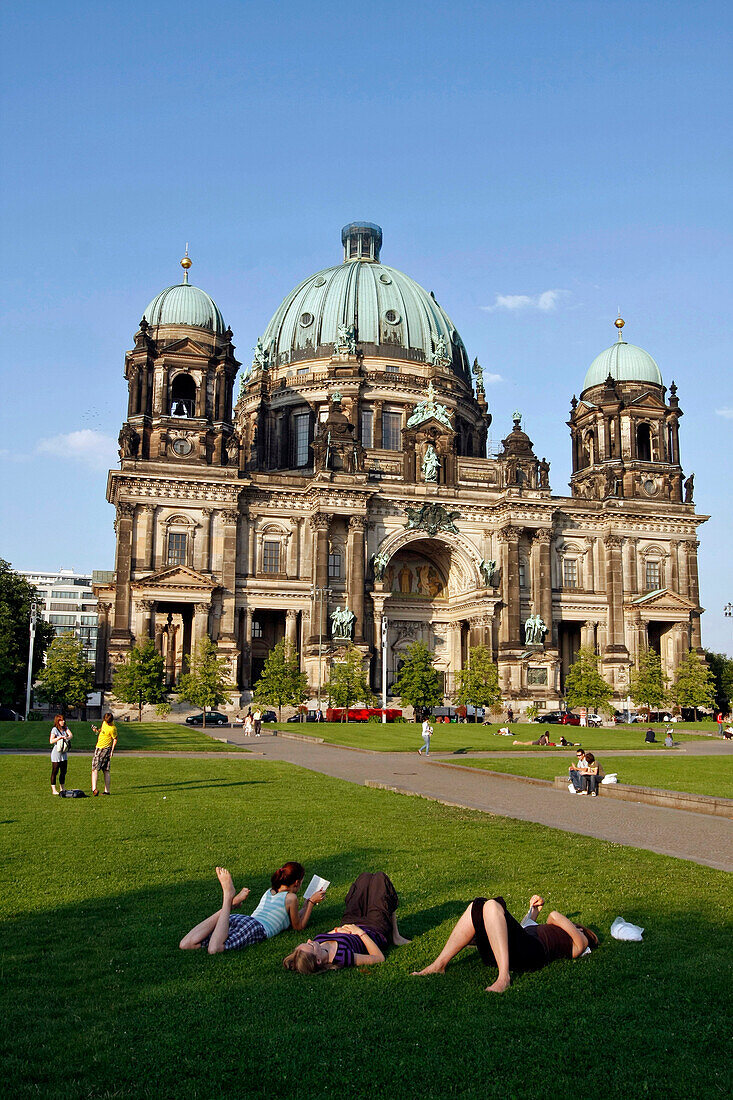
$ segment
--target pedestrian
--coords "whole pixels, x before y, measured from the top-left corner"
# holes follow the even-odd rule
[[[722,711],[718,711],[716,715],[716,721],[718,728],[718,732],[721,736],[723,732],[723,715]]]
[[[92,781],[92,794],[97,797],[99,793],[97,786],[98,771],[102,770],[104,774],[105,786],[103,794],[110,795],[110,775],[111,761],[117,742],[117,733],[112,712],[105,712],[101,728],[92,725],[93,732],[99,734],[93,756],[91,777]]]
[[[426,716],[422,724],[422,731],[423,745],[418,751],[419,756],[424,750],[427,757],[428,756],[430,747],[430,740],[433,733],[433,728],[427,715]]]
[[[510,705],[507,709],[507,720],[509,724],[513,723],[514,719],[514,714],[513,710]]]
[[[261,737],[262,715],[261,707],[257,706],[253,713],[253,718],[254,732],[256,737]]]
[[[253,721],[251,713],[248,712],[244,719],[243,732],[244,736],[248,737],[252,736],[253,730]]]
[[[67,725],[64,717],[59,715],[54,718],[54,725],[50,733],[50,742],[53,747],[51,755],[52,770],[51,775],[51,788],[53,796],[65,791],[65,781],[67,769],[67,759],[69,744],[73,736]],[[59,790],[55,789],[58,775]]]

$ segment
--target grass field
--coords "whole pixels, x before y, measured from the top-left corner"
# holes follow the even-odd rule
[[[517,723],[511,726],[512,737],[499,736],[495,731],[497,727],[452,723],[435,723],[430,752],[455,751],[461,749],[473,751],[524,751],[525,747],[512,745],[513,740],[536,740],[547,727],[552,738],[564,735],[568,741],[581,742],[587,749],[602,750],[636,748],[663,749],[663,744],[646,746],[644,741],[645,727],[639,726],[595,729],[575,727],[545,726],[534,723],[523,724]],[[422,743],[419,725],[412,723],[383,724],[363,723],[301,723],[283,724],[273,723],[270,727],[288,732],[323,738],[326,742],[380,751],[410,751],[418,749]],[[694,733],[679,733],[676,729],[675,741],[700,740]],[[568,752],[548,748],[548,752]]]
[[[167,722],[117,723],[119,751],[238,751],[236,746],[224,744],[206,735],[199,729]],[[0,749],[33,749],[51,752],[49,737],[52,721],[24,722],[1,721],[0,726]],[[90,751],[95,747],[97,735],[91,730],[92,722],[69,721],[69,727],[73,735],[71,757],[74,751]],[[226,736],[226,730],[215,730],[217,736]],[[94,725],[100,726],[100,722],[95,720]]]
[[[729,1089],[724,1000],[730,989],[730,877],[709,868],[546,828],[351,785],[299,769],[243,756],[241,760],[122,758],[116,765],[113,798],[70,801],[50,797],[42,760],[14,757],[0,758],[0,783],[4,792],[4,858],[0,867],[0,908],[3,1093],[17,1097],[294,1098],[558,1097],[723,1096]],[[383,966],[306,978],[283,971],[280,961],[301,937],[291,932],[249,950],[214,957],[176,949],[180,935],[219,904],[213,865],[226,863],[256,901],[274,868],[292,857],[333,882],[310,930],[325,931],[338,920],[347,885],[361,869],[386,869],[401,893],[400,925],[414,943],[391,952]],[[549,905],[582,919],[603,933],[602,946],[592,957],[519,978],[500,998],[482,992],[492,976],[469,950],[441,978],[417,979],[408,974],[434,956],[463,907],[476,894],[503,894],[514,912],[521,916],[533,889],[545,893]],[[647,928],[643,944],[616,943],[607,935],[618,914]]]
[[[733,799],[733,751],[730,757],[679,757],[655,758],[628,756],[617,757],[602,755],[601,762],[606,773],[616,772],[620,783]],[[462,765],[493,771],[551,780],[556,776],[566,774],[571,755],[566,760],[533,758],[493,760],[485,759],[467,759],[459,761]]]

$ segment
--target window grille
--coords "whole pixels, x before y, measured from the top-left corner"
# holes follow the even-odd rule
[[[328,575],[329,579],[341,579],[341,553],[337,551],[333,552],[329,553],[328,564]]]
[[[366,448],[373,448],[374,415],[372,410],[363,410],[361,414],[361,439],[362,445]]]
[[[263,572],[268,573],[280,573],[280,542],[266,541],[263,544]]]
[[[660,563],[656,561],[647,560],[645,564],[645,587],[647,591],[653,591],[661,588],[661,576]]]
[[[394,412],[384,412],[382,416],[382,443],[383,449],[397,451],[401,450],[401,414]]]
[[[183,533],[172,533],[168,534],[168,551],[167,560],[169,565],[184,565],[186,561],[187,534]]]
[[[578,574],[577,559],[567,558],[563,562],[563,586],[567,588],[578,588]]]

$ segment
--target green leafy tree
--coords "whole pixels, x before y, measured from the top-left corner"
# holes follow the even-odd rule
[[[142,721],[142,708],[144,704],[161,704],[165,698],[164,675],[164,661],[162,655],[157,652],[152,639],[147,639],[142,645],[133,647],[126,660],[116,667],[113,678],[113,691],[116,697],[124,703],[138,705],[138,720]]]
[[[490,708],[501,700],[497,667],[493,660],[491,650],[485,646],[477,646],[470,649],[467,667],[460,670],[457,675],[457,689],[454,696],[458,703],[468,706]]]
[[[650,709],[656,709],[661,707],[666,703],[668,695],[660,655],[650,647],[645,647],[640,652],[636,669],[631,674],[629,690],[631,696],[637,705],[643,705]]]
[[[733,697],[733,660],[722,654],[705,650],[705,659],[713,674],[715,689],[715,703],[722,713],[726,714],[730,712],[731,704]]]
[[[696,721],[698,707],[713,707],[715,703],[715,683],[713,671],[695,651],[690,651],[681,660],[676,671],[671,691],[671,695],[677,706],[694,708]]]
[[[283,705],[299,706],[310,694],[306,675],[300,671],[299,655],[294,646],[283,639],[275,645],[268,655],[261,674],[253,689],[253,699],[259,706],[277,706],[279,721]]]
[[[376,700],[368,683],[368,676],[363,666],[363,657],[361,652],[350,642],[342,652],[339,659],[335,661],[331,668],[330,675],[326,688],[331,701],[338,707],[345,710],[344,720],[348,722],[348,709],[359,701],[367,707]]]
[[[28,583],[25,578],[12,569],[9,563],[0,558],[0,705],[19,705],[25,697],[30,633],[30,611],[32,601],[42,599],[36,588]],[[55,635],[53,626],[40,618],[36,625],[32,679],[36,677],[42,666],[45,654]]]
[[[48,651],[46,664],[39,674],[35,691],[39,698],[57,708],[65,716],[70,709],[85,707],[88,693],[93,689],[94,670],[91,664],[85,659],[83,642],[72,634],[63,634],[53,639]]]
[[[444,694],[441,676],[434,667],[434,655],[423,642],[417,641],[407,648],[402,666],[393,686],[393,692],[401,697],[402,703],[413,707],[416,711],[429,710],[443,701]]]
[[[206,724],[206,709],[215,707],[223,703],[229,702],[229,693],[227,689],[228,671],[226,659],[218,657],[217,648],[208,635],[204,635],[197,644],[191,660],[189,670],[180,676],[178,687],[178,692],[181,697],[196,706],[202,708],[204,728]]]
[[[598,671],[599,657],[591,647],[581,647],[577,653],[575,661],[567,673],[565,684],[565,698],[569,707],[585,707],[589,709],[608,711],[613,689],[602,677]]]

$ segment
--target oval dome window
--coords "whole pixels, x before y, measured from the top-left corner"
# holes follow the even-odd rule
[[[314,320],[314,315],[309,312],[304,312],[300,317],[300,322],[301,326],[306,327],[311,326]]]
[[[394,310],[391,309],[386,311],[384,316],[386,321],[390,324],[396,324],[399,322],[400,318],[399,314]]]
[[[386,285],[391,284],[392,281],[390,276],[384,271],[379,277],[381,282]]]

